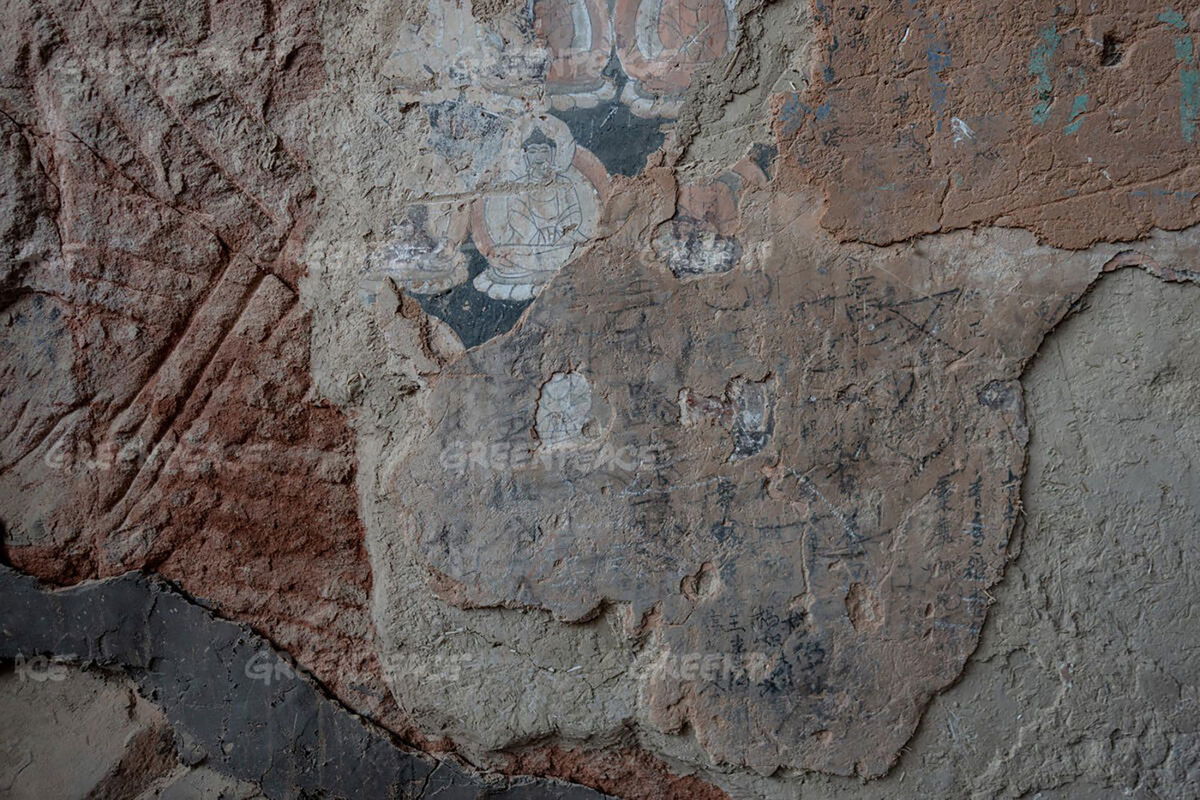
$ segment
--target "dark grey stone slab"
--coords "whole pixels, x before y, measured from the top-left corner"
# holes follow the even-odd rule
[[[265,640],[244,626],[222,620],[163,581],[133,573],[68,589],[47,590],[30,577],[0,565],[0,660],[42,654],[85,665],[94,665],[127,672],[145,696],[161,707],[177,733],[178,747],[186,761],[205,764],[231,776],[258,784],[269,797],[432,798],[443,800],[478,798],[592,800],[605,797],[589,788],[541,779],[490,779],[399,745],[385,732],[371,726],[332,699]]]

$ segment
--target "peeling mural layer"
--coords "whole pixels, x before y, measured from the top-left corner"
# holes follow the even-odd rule
[[[1198,11],[1155,4],[737,2],[722,0],[544,0],[523,4],[416,0],[358,5],[35,1],[6,7],[1,105],[4,262],[0,280],[0,512],[5,560],[53,586],[107,578],[95,592],[158,592],[126,571],[152,572],[286,652],[331,694],[314,700],[319,726],[347,726],[352,712],[427,752],[452,752],[479,771],[564,777],[622,797],[786,796],[816,772],[873,778],[891,774],[932,699],[958,679],[979,641],[1020,533],[1031,425],[1021,379],[1042,343],[1104,274],[1129,267],[1174,284],[1197,279]],[[299,794],[309,778],[233,772],[271,794]],[[28,628],[13,623],[9,654],[36,646]],[[197,627],[188,649],[218,633]],[[14,576],[15,597],[36,592]]]

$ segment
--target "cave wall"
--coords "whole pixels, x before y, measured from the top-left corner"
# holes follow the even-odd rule
[[[293,796],[481,795],[667,797],[1104,796],[1184,797],[1199,768],[1189,535],[1196,512],[1194,407],[1200,90],[1195,9],[1138,3],[901,3],[539,0],[531,3],[37,0],[4,5],[0,405],[5,697],[30,722],[12,752],[46,753],[37,691],[77,704],[132,691],[141,717],[95,716],[133,749],[98,753],[81,784]],[[63,777],[30,754],[35,770],[5,779],[28,794]],[[354,749],[370,749],[374,772],[349,769]],[[156,621],[170,606],[187,624]]]

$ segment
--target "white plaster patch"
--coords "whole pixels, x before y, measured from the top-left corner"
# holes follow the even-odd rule
[[[549,449],[572,446],[583,441],[584,437],[583,429],[590,419],[592,407],[592,392],[590,384],[584,375],[578,372],[554,373],[554,375],[541,387],[535,418],[535,431],[543,449]]]

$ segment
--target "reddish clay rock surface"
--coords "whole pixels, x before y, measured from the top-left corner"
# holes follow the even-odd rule
[[[662,763],[640,750],[616,747],[599,753],[550,746],[515,754],[510,757],[509,769],[516,774],[556,775],[629,800],[728,800],[726,793],[692,776],[676,776],[671,774]]]
[[[788,165],[824,190],[828,205],[821,224],[841,238],[885,245],[921,234],[989,224],[1028,228],[1049,244],[1065,247],[1136,238],[1152,228],[1179,229],[1200,221],[1200,74],[1194,36],[1200,29],[1200,12],[1182,5],[1116,0],[1089,3],[1031,2],[969,3],[953,2],[872,4],[835,0],[815,5],[824,38],[810,87],[776,98],[775,125]]]
[[[261,12],[222,5],[175,14],[117,4],[37,3],[34,20],[12,21],[13,57],[5,66],[4,132],[11,145],[6,183],[26,191],[6,243],[15,252],[5,283],[4,306],[11,344],[4,351],[5,392],[3,485],[7,556],[14,564],[54,583],[71,583],[133,569],[153,569],[233,618],[250,623],[289,651],[351,706],[386,718],[392,706],[379,676],[366,606],[371,583],[354,492],[353,437],[340,411],[323,406],[309,393],[309,316],[299,303],[295,284],[305,272],[297,257],[312,192],[300,143],[281,136],[305,97],[320,87],[319,49],[301,5],[279,10],[294,21],[282,26]]]

